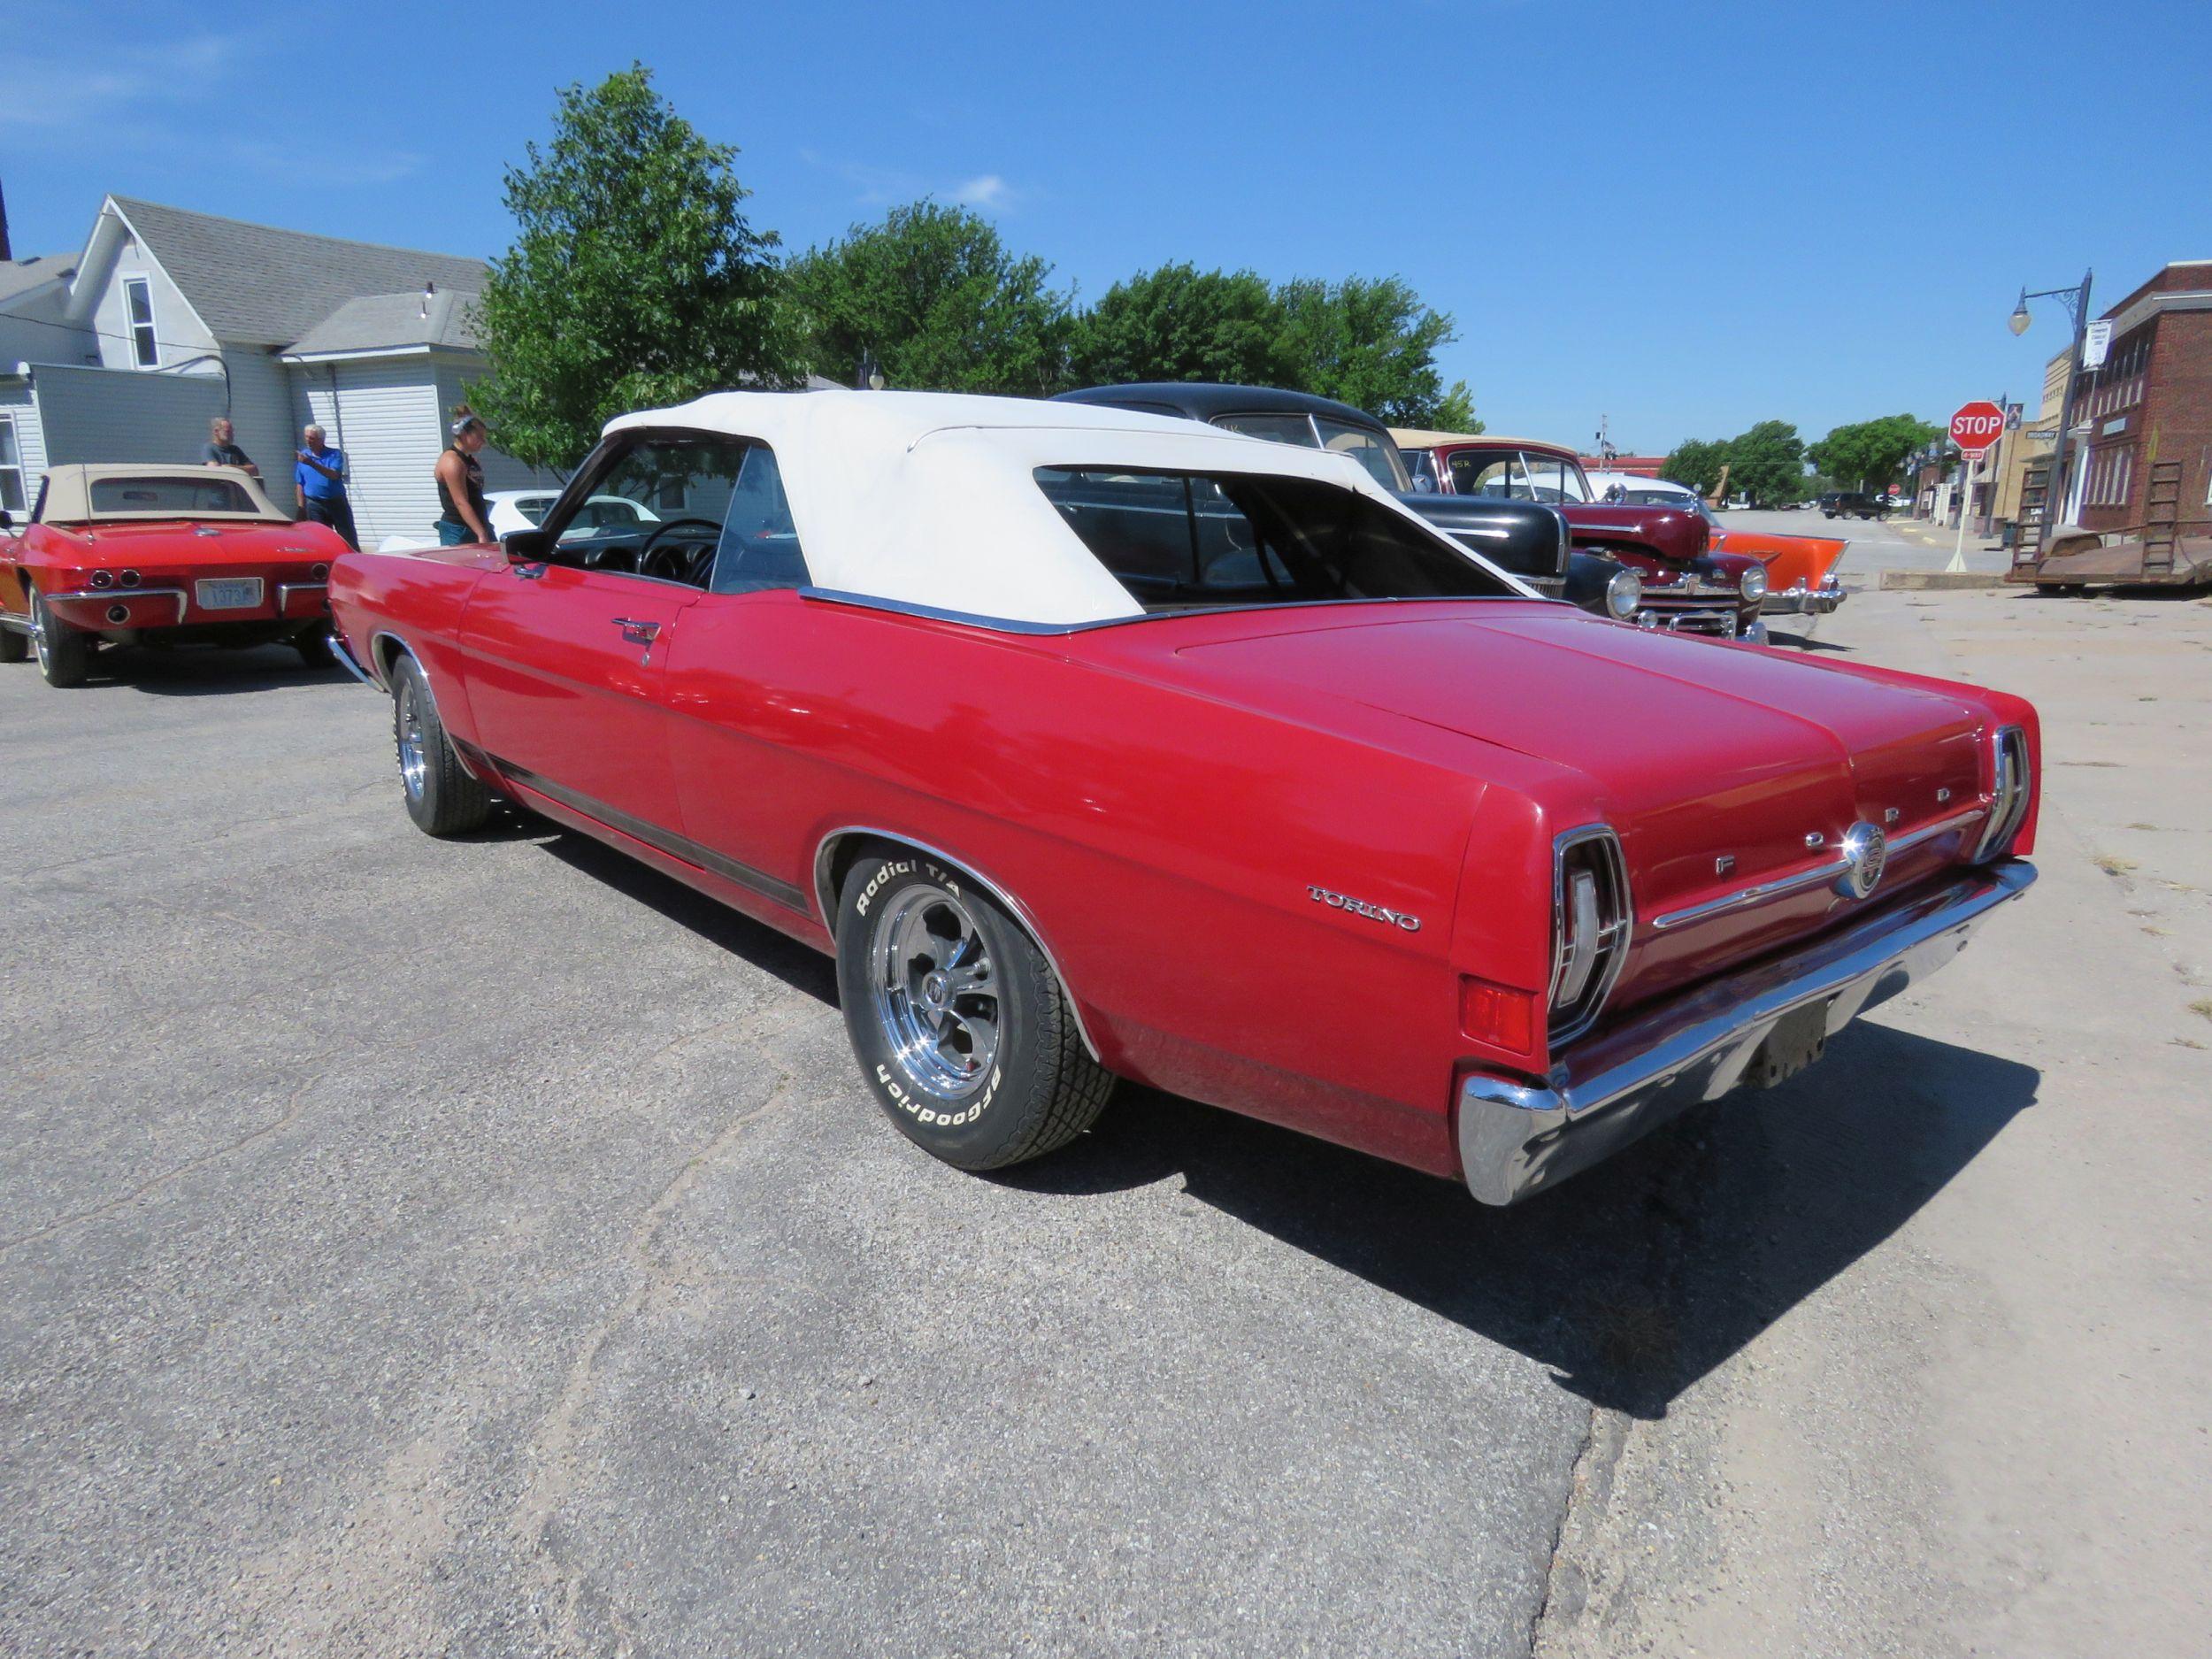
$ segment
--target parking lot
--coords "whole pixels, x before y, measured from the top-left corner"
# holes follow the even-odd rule
[[[1024,1654],[2200,1653],[2209,1617],[2212,1004],[2212,603],[1867,590],[1816,630],[1816,653],[2004,685],[2041,703],[2049,750],[2039,887],[1942,975],[1839,1038],[1823,1064],[1770,1094],[1725,1103],[1518,1210],[1486,1210],[1452,1186],[1194,1104],[1129,1089],[1081,1143],[987,1179],[936,1165],[882,1124],[853,1072],[827,962],[588,841],[516,815],[458,844],[420,836],[400,809],[383,700],[287,654],[143,656],[80,692],[49,691],[28,665],[0,669],[0,898],[12,922],[0,973],[9,1078],[0,1154],[0,1650],[12,1654]],[[1846,581],[1933,558],[1887,526],[1855,526]]]

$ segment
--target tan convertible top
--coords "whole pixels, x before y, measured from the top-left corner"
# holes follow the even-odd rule
[[[171,463],[64,465],[49,468],[40,516],[41,522],[65,524],[184,518],[228,522],[293,522],[290,517],[269,501],[258,481],[238,468]],[[103,504],[96,512],[92,505],[95,484],[139,481],[152,488],[142,505],[116,506],[107,501],[115,492],[102,490]],[[249,505],[241,509],[229,487],[236,487]],[[188,487],[219,484],[226,488],[195,491]]]

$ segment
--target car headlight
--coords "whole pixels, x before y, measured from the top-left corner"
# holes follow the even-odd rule
[[[1748,601],[1763,599],[1768,589],[1768,576],[1763,567],[1755,565],[1743,574],[1740,590],[1743,598]]]
[[[1634,570],[1622,569],[1609,580],[1605,596],[1608,613],[1615,619],[1628,620],[1640,608],[1642,595],[1642,581]]]

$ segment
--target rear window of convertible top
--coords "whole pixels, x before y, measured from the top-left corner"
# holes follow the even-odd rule
[[[92,480],[88,488],[89,506],[94,514],[158,514],[187,517],[203,514],[259,515],[257,504],[235,481],[220,478],[201,479],[113,477]]]
[[[1359,493],[1316,480],[1276,476],[1169,472],[1100,468],[1039,468],[1033,474],[1039,487],[1087,548],[1147,611],[1351,600],[1505,596],[1510,591],[1503,583],[1425,527]]]

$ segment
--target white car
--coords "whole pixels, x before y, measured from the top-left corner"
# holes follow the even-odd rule
[[[563,540],[609,530],[630,530],[663,522],[659,514],[632,498],[613,495],[592,495],[572,520]],[[540,488],[492,491],[486,495],[488,526],[495,538],[538,526],[558,497],[558,490]],[[378,550],[388,552],[435,545],[435,538],[398,534],[384,537]]]
[[[539,525],[560,494],[552,488],[489,491],[486,496],[489,526],[496,537]],[[635,527],[661,522],[660,515],[636,500],[615,495],[592,495],[570,522],[568,534]]]

